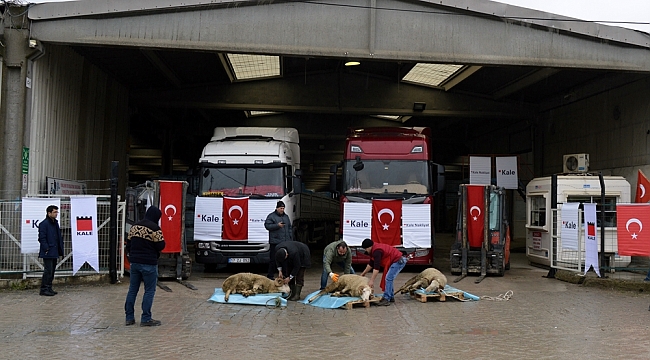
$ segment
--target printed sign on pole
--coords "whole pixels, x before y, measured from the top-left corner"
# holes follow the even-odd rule
[[[497,182],[497,186],[502,187],[506,189],[518,189],[517,157],[515,155],[511,157],[497,157],[496,162],[497,176],[496,174]]]
[[[470,184],[479,185],[491,185],[491,157],[482,157],[470,156]]]

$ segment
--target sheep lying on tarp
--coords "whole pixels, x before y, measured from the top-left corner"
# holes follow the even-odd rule
[[[251,273],[239,273],[230,276],[223,282],[222,289],[225,294],[224,299],[227,303],[231,293],[239,293],[246,297],[257,294],[264,293],[274,293],[278,292],[285,293],[289,293],[290,289],[288,285],[284,283],[282,279],[278,278],[271,280],[264,276]]]
[[[333,282],[328,285],[318,293],[310,298],[307,302],[311,303],[319,297],[325,294],[331,294],[331,296],[339,297],[343,296],[360,297],[365,303],[365,307],[369,306],[369,300],[372,295],[372,290],[368,283],[368,278],[353,274],[346,274],[340,276],[337,282]]]
[[[404,284],[397,292],[402,293],[402,294],[417,290],[421,288],[425,288],[425,291],[428,292],[436,291],[444,288],[447,284],[447,277],[438,270],[434,268],[427,268],[417,275],[413,277]]]

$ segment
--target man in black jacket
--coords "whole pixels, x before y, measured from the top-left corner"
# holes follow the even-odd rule
[[[304,278],[305,270],[311,266],[311,257],[309,247],[303,243],[295,241],[285,241],[276,247],[275,262],[279,273],[279,277],[284,279],[285,284],[290,283],[291,295],[288,300],[295,301],[300,300],[300,296],[301,290],[304,285]]]
[[[44,268],[40,290],[40,295],[45,296],[53,296],[58,293],[52,289],[52,285],[58,257],[63,256],[64,249],[61,231],[57,220],[58,212],[58,207],[54,205],[49,205],[46,210],[47,215],[45,219],[41,221],[38,227],[38,239],[40,246],[39,257],[43,259]]]
[[[145,219],[138,222],[134,225],[130,229],[126,243],[126,251],[127,257],[130,263],[130,284],[125,304],[126,322],[127,326],[135,324],[134,307],[137,295],[141,282],[144,282],[144,287],[145,291],[142,301],[142,307],[141,326],[157,326],[161,325],[161,321],[152,319],[151,310],[156,289],[158,274],[158,260],[160,253],[165,247],[165,243],[162,232],[158,224],[161,216],[161,212],[156,206],[150,206],[145,215]]]
[[[273,280],[275,272],[275,254],[277,245],[285,241],[292,240],[292,227],[291,222],[288,216],[284,211],[285,209],[285,205],[283,201],[278,201],[275,210],[267,216],[264,226],[269,232],[270,256],[267,277]]]

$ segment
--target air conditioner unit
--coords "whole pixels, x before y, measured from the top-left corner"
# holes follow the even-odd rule
[[[563,156],[563,172],[566,173],[587,172],[589,167],[589,154],[580,153],[582,154],[568,154]]]

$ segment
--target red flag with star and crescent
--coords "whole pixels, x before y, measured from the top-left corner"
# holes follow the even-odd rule
[[[618,254],[622,256],[650,256],[650,204],[617,204],[617,226]]]
[[[470,247],[478,247],[482,246],[484,237],[485,215],[485,187],[481,185],[467,185],[467,234]]]
[[[637,186],[635,199],[634,203],[646,203],[650,202],[650,182],[640,169],[638,171]]]
[[[179,181],[159,181],[160,199],[160,209],[162,213],[160,221],[160,225],[165,241],[165,247],[162,253],[177,253],[181,252],[181,244],[182,238],[181,234],[182,224],[183,196],[183,182]]]
[[[401,245],[401,229],[402,207],[402,202],[401,198],[396,200],[372,200],[372,213],[371,236],[372,240],[376,242],[393,246]]]
[[[224,197],[223,204],[223,233],[222,238],[225,240],[244,240],[248,239],[248,197],[242,198],[234,198]]]

